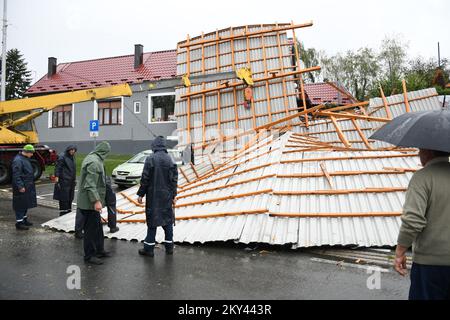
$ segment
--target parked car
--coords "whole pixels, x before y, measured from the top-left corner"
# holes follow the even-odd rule
[[[152,154],[152,150],[147,150],[141,152],[137,154],[129,160],[115,168],[112,173],[112,179],[114,183],[118,185],[119,188],[125,188],[133,186],[139,184],[146,158],[151,154]],[[182,152],[174,149],[169,149],[168,152],[172,159],[178,166],[182,166],[184,164],[182,158]]]

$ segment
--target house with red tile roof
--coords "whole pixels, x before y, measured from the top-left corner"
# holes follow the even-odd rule
[[[93,101],[61,106],[35,120],[41,143],[46,144],[57,150],[64,150],[68,141],[77,145],[80,153],[86,153],[92,150],[95,141],[90,137],[89,126],[89,120],[99,120],[100,127],[98,140],[107,140],[111,143],[114,154],[133,154],[150,148],[150,143],[155,136],[176,136],[177,123],[174,115],[175,101],[175,86],[180,84],[180,80],[176,78],[176,50],[170,50],[144,53],[142,45],[136,45],[134,54],[122,56],[64,63],[58,64],[56,58],[49,58],[48,73],[28,89],[27,96],[34,96],[116,85],[126,83],[130,84],[134,95],[130,97],[115,97],[107,100]],[[169,142],[169,147],[173,147],[176,142]]]
[[[124,83],[133,84],[140,84],[146,81],[157,81],[161,80],[172,79],[176,77],[176,50],[142,53],[141,61],[135,61],[135,55],[129,55],[66,63],[56,64],[56,58],[49,58],[49,73],[43,77],[27,90],[27,95],[29,96],[92,88],[108,86]],[[135,50],[141,50],[140,47]]]
[[[346,89],[339,85],[333,82],[324,82],[320,83],[309,83],[305,84],[304,88],[307,95],[310,101],[312,106],[323,104],[339,105],[350,104],[358,102]]]

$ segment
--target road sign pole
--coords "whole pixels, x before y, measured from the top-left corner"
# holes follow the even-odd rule
[[[90,129],[90,137],[93,138],[94,138],[94,149],[96,148],[97,144],[97,139],[99,132],[99,121],[97,120],[91,120],[89,125]]]

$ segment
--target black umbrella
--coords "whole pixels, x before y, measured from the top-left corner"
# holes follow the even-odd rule
[[[386,124],[374,133],[369,139],[384,141],[397,146],[406,147],[411,147],[448,152],[450,152],[450,111],[443,110],[441,111],[435,111],[413,112],[404,114],[394,119],[390,122]]]

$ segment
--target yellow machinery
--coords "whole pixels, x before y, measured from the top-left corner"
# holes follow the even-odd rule
[[[132,96],[132,90],[128,84],[114,86],[47,95],[29,98],[0,102],[0,184],[9,181],[11,176],[11,163],[16,154],[22,149],[25,144],[38,144],[39,140],[33,120],[44,113],[63,105],[122,96]],[[35,179],[39,178],[47,165],[53,164],[56,160],[56,152],[45,146],[35,146],[36,151],[35,155],[31,161],[35,172]]]
[[[16,100],[12,100],[4,102],[0,102],[0,145],[21,144],[34,144],[38,143],[38,137],[33,123],[30,131],[21,131],[16,128],[59,106],[93,100],[122,96],[131,96],[132,92],[129,84],[124,84],[108,87],[76,91],[65,93],[54,94]]]

